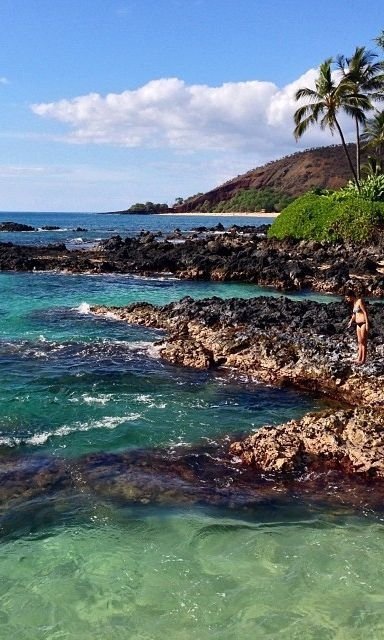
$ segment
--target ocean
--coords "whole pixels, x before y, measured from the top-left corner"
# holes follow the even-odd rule
[[[137,504],[89,495],[64,497],[60,492],[50,491],[16,506],[1,508],[0,611],[0,639],[29,640],[120,640],[247,640],[251,637],[261,640],[355,640],[384,637],[383,522],[380,514],[358,513],[296,502],[284,505],[264,504],[252,511],[200,505]],[[324,400],[288,389],[274,389],[222,371],[210,372],[174,367],[160,360],[154,344],[163,333],[90,314],[92,303],[123,305],[139,300],[162,304],[185,297],[281,295],[249,284],[178,281],[174,278],[44,273],[0,273],[1,294],[0,301],[0,444],[2,468],[16,460],[41,465],[48,459],[71,461],[88,454],[141,451],[205,445],[242,432],[251,432],[266,424],[277,424],[324,407]],[[71,246],[86,246],[112,235],[134,235],[144,228],[166,232],[178,227],[181,231],[202,225],[262,224],[270,219],[73,214],[1,213],[0,218],[40,227],[58,225],[61,230],[0,234],[0,241],[39,244],[62,241]],[[320,302],[330,297],[311,295]]]

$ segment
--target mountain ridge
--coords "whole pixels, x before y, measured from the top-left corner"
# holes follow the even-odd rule
[[[267,163],[229,180],[208,192],[187,198],[182,204],[173,206],[174,212],[191,212],[198,211],[202,208],[210,210],[221,202],[229,200],[241,190],[270,188],[280,192],[285,195],[296,197],[314,188],[338,189],[346,185],[348,181],[352,179],[351,173],[344,150],[342,145],[332,145],[304,150]],[[356,146],[353,142],[347,146],[354,165]],[[367,154],[362,152],[362,162],[366,162]]]

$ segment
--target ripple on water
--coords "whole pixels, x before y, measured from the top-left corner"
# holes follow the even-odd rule
[[[322,516],[308,521],[268,521],[266,512],[261,523],[212,518],[204,513],[180,513],[163,517],[160,513],[144,517],[139,513],[117,514],[100,505],[95,507],[89,526],[58,529],[45,537],[14,540],[4,544],[0,566],[1,621],[4,637],[29,638],[79,637],[83,640],[105,640],[113,630],[113,638],[188,639],[248,640],[253,636],[261,639],[362,640],[367,637],[381,638],[384,630],[382,607],[384,595],[382,560],[384,547],[382,523],[354,518],[343,521]]]

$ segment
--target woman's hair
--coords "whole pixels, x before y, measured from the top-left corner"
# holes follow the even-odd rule
[[[356,294],[354,290],[350,288],[349,288],[344,291],[344,296],[347,297],[352,298],[356,298]]]

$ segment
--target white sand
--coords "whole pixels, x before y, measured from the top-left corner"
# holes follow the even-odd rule
[[[216,212],[212,213],[202,212],[187,212],[185,213],[162,213],[156,215],[165,216],[172,216],[176,217],[183,216],[216,217],[244,217],[267,218],[274,218],[278,216],[278,213],[251,212]]]

